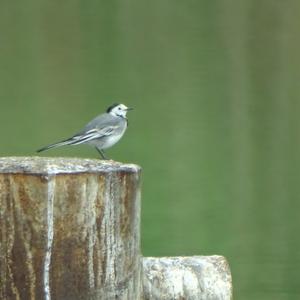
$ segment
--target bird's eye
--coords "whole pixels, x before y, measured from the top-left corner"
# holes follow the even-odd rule
[[[118,107],[119,110],[121,110],[121,107]]]

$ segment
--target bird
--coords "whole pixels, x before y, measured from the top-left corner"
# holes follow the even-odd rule
[[[107,108],[106,112],[99,115],[88,123],[83,129],[71,137],[62,141],[48,145],[37,150],[37,152],[42,152],[54,148],[67,145],[72,145],[87,144],[95,147],[99,153],[102,159],[108,159],[105,154],[104,150],[111,147],[115,144],[121,139],[125,132],[128,126],[128,120],[126,116],[127,112],[133,108],[128,107],[123,104],[113,104]]]

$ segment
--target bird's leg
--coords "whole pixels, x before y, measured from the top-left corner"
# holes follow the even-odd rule
[[[107,160],[108,159],[105,155],[103,150],[102,150],[97,147],[95,147],[97,151],[98,151],[101,156],[102,159]]]

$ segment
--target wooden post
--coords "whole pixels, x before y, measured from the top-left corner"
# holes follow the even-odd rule
[[[43,300],[60,300],[127,299],[140,299],[140,269],[140,187],[139,182],[140,170],[138,166],[106,161],[82,159],[38,158],[11,157],[0,159],[0,280],[0,299],[11,300]]]
[[[228,300],[232,298],[232,287],[231,276],[229,266],[225,258],[221,256],[193,256],[189,257],[167,257],[157,258],[153,257],[143,258],[143,268],[144,274],[143,278],[144,296],[144,300],[168,300],[172,299],[205,300],[217,299],[220,300]]]
[[[193,257],[141,258],[140,247],[140,168],[136,165],[97,160],[64,158],[20,157],[0,158],[0,300],[124,300],[180,300],[185,299],[194,300],[230,300],[232,296],[230,271],[225,259],[219,256]]]

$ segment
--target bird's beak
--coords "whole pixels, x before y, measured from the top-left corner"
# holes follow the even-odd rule
[[[127,107],[126,111],[129,111],[134,109],[130,107]]]

